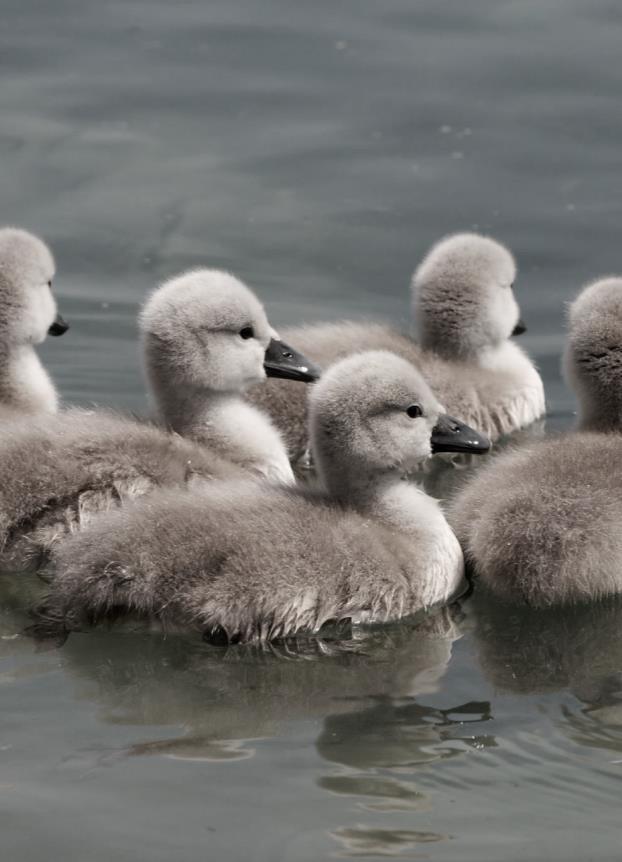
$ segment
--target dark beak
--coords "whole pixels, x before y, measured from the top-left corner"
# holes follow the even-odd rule
[[[51,325],[48,330],[48,334],[52,336],[61,336],[69,329],[69,325],[60,314],[57,314],[55,321]]]
[[[447,414],[442,414],[432,432],[431,441],[433,454],[445,452],[482,454],[489,451],[491,444],[489,439],[472,428]]]
[[[519,319],[514,328],[512,332],[512,336],[519,336],[523,334],[527,331],[527,327],[521,317]]]
[[[320,378],[320,369],[304,356],[296,351],[284,342],[273,338],[270,342],[264,356],[264,367],[268,377],[282,378],[304,382],[313,382]]]

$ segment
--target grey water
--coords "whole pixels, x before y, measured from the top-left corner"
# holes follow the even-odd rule
[[[516,290],[529,331],[523,342],[543,370],[549,405],[548,430],[570,427],[575,407],[558,371],[565,305],[587,279],[622,270],[622,23],[619,4],[610,0],[186,0],[177,4],[159,0],[0,0],[0,220],[39,231],[56,250],[60,306],[73,329],[41,350],[67,403],[110,404],[142,412],[147,409],[136,348],[135,313],[151,286],[184,268],[204,264],[231,269],[258,289],[276,326],[321,318],[378,317],[407,322],[409,274],[430,243],[446,232],[467,229],[489,232],[512,246],[521,268]],[[107,862],[214,859],[311,862],[333,858],[462,860],[613,860],[622,846],[619,800],[622,776],[622,603],[540,613],[503,608],[478,596],[428,619],[362,635],[348,644],[314,641],[267,651],[214,648],[192,640],[125,628],[74,635],[61,648],[39,651],[22,632],[35,581],[5,577],[0,583],[0,821],[3,858],[21,862],[41,859]]]

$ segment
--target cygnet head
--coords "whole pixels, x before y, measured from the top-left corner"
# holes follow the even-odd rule
[[[414,273],[412,280],[412,302],[415,325],[420,343],[448,358],[475,359],[485,351],[498,347],[511,336],[520,334],[526,330],[520,318],[520,311],[513,292],[513,284],[516,277],[516,264],[510,251],[492,238],[472,233],[463,233],[446,237],[433,246]]]
[[[146,353],[148,370],[155,388],[165,380],[168,388],[197,389],[224,392],[240,392],[269,375],[307,381],[317,379],[318,373],[306,359],[279,340],[269,323],[262,305],[252,291],[232,274],[218,270],[201,269],[185,273],[166,282],[152,293],[140,314],[139,323]]]
[[[331,366],[310,394],[310,432],[312,449],[319,474],[329,492],[339,499],[355,485],[371,484],[380,477],[393,474],[399,476],[416,468],[434,452],[486,452],[490,445],[487,438],[460,422],[448,416],[416,368],[405,360],[387,351],[369,351],[352,355]]]
[[[564,370],[567,381],[579,399],[581,427],[587,430],[622,430],[622,277],[609,277],[586,286],[569,308],[567,341],[564,356]]]
[[[68,326],[58,313],[55,299],[52,292],[52,282],[55,272],[55,264],[51,251],[41,239],[25,231],[15,228],[2,228],[0,232],[0,342],[9,348],[42,343],[47,334],[60,335],[67,330]]]

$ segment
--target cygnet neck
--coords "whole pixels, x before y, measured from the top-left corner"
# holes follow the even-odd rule
[[[622,381],[618,370],[617,353],[601,351],[599,347],[590,345],[586,349],[582,344],[576,345],[569,339],[565,348],[562,365],[566,381],[572,390],[578,402],[578,430],[606,433],[622,433]]]
[[[432,330],[427,330],[421,326],[416,332],[415,336],[417,341],[423,349],[435,354],[448,361],[471,361],[476,362],[480,351],[479,351],[470,344],[462,343],[459,339],[446,336],[441,337],[439,334]]]
[[[0,345],[0,403],[3,407],[21,412],[34,413],[40,412],[53,413],[58,410],[58,397],[54,386],[43,366],[33,346],[29,344],[7,346],[9,345]]]
[[[427,519],[430,514],[434,517],[436,512],[444,523],[444,517],[435,500],[430,497],[413,481],[405,480],[399,471],[391,470],[370,472],[363,464],[333,464],[329,466],[329,459],[316,456],[316,462],[321,465],[320,473],[325,486],[330,496],[342,505],[353,508],[365,515],[369,515],[389,528],[407,532],[423,518]]]
[[[578,429],[582,431],[591,431],[603,433],[622,433],[622,392],[617,392],[613,386],[610,391],[600,392],[601,393],[585,391],[580,394],[580,399]]]
[[[251,471],[274,481],[293,484],[295,480],[284,444],[278,432],[265,415],[244,400],[239,391],[225,391],[171,382],[162,379],[151,371],[150,376],[151,384],[161,422],[182,436],[188,437],[212,448],[225,458]]]

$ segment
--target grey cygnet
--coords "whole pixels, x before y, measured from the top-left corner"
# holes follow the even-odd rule
[[[353,355],[337,363],[311,388],[310,437],[324,493],[246,481],[211,483],[208,493],[156,492],[123,512],[104,515],[90,530],[68,538],[55,552],[51,595],[40,610],[41,627],[71,629],[105,618],[109,614],[135,614],[159,619],[167,628],[198,629],[205,637],[239,641],[266,641],[303,632],[318,632],[326,622],[348,619],[356,624],[391,621],[452,599],[464,586],[462,552],[437,502],[403,476],[437,451],[487,451],[490,441],[464,424],[447,416],[418,371],[409,363],[389,352],[373,351]]]
[[[564,362],[565,377],[580,401],[578,430],[501,456],[479,472],[450,506],[450,518],[476,576],[496,594],[505,599],[538,607],[596,599],[622,591],[622,410],[622,278],[607,278],[587,286],[571,306]]]
[[[196,270],[166,282],[152,294],[139,315],[147,374],[163,429],[106,411],[69,410],[51,418],[13,422],[0,428],[0,472],[5,477],[0,490],[0,548],[6,551],[20,538],[13,552],[5,553],[4,568],[18,566],[23,556],[36,562],[64,532],[84,526],[97,512],[117,505],[119,501],[142,495],[156,486],[186,484],[189,480],[255,475],[287,483],[295,481],[279,434],[265,415],[242,399],[245,388],[271,374],[303,380],[315,379],[316,370],[299,354],[279,340],[267,319],[262,305],[251,290],[230,274],[214,270]]]
[[[41,239],[21,229],[6,227],[0,230],[0,420],[11,419],[24,415],[56,413],[58,406],[58,396],[54,385],[36,353],[35,346],[43,342],[48,334],[58,336],[67,331],[68,325],[59,314],[51,286],[55,273],[55,264],[51,251]]]
[[[414,273],[412,280],[412,307],[416,339],[392,326],[376,323],[345,321],[297,327],[284,331],[284,335],[323,367],[353,352],[368,349],[385,349],[396,353],[417,366],[448,411],[461,418],[493,440],[529,425],[545,413],[544,389],[539,373],[525,352],[509,339],[526,331],[513,292],[516,267],[511,251],[492,238],[470,233],[448,236],[433,246]],[[267,410],[281,429],[294,462],[302,456],[307,446],[305,393],[290,385],[279,387],[270,384],[250,392],[253,402]]]

